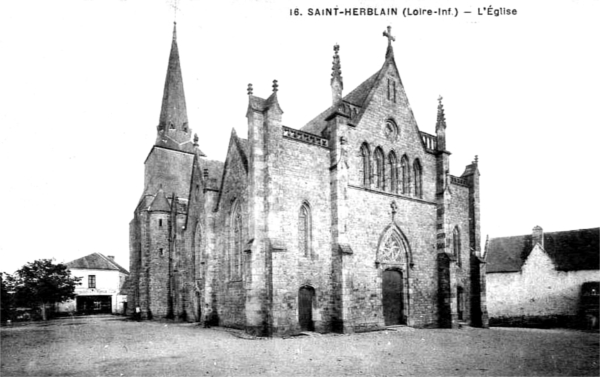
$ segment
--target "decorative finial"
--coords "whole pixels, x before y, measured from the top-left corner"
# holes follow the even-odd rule
[[[440,127],[446,128],[445,115],[443,106],[442,101],[443,97],[440,95],[438,98],[438,110],[436,128],[437,129]]]
[[[394,38],[391,34],[391,26],[387,26],[387,31],[384,31],[382,35],[388,38],[388,46],[391,46],[391,42],[394,41],[395,41],[395,36]]]
[[[476,164],[477,166],[478,162],[478,155],[475,155],[474,164]]]
[[[278,82],[277,80],[273,80],[273,86],[272,84],[273,90],[273,92],[277,92],[278,90]]]
[[[198,141],[199,139],[197,133],[195,133],[194,136],[193,140],[194,144],[193,144],[196,148],[198,145]]]
[[[337,44],[335,45],[334,46],[334,52],[332,70],[332,84],[335,79],[338,79],[342,84],[341,67],[340,58],[338,54],[339,50],[339,45]]]
[[[249,96],[252,95],[253,95],[253,87],[251,83],[249,83],[248,86],[247,91]]]

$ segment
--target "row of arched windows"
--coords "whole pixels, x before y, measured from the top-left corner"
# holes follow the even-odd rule
[[[386,157],[381,147],[377,147],[374,152],[372,159],[370,149],[367,143],[363,143],[360,150],[361,162],[359,168],[359,176],[361,180],[361,184],[366,187],[370,187],[394,193],[400,193],[406,195],[412,195],[418,198],[422,198],[422,166],[418,158],[413,161],[412,168],[409,160],[406,154],[403,155],[398,165],[398,159],[394,151],[390,151]]]

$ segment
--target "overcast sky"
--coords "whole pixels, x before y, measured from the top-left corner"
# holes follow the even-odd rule
[[[331,102],[330,79],[333,45],[339,43],[345,95],[379,69],[383,63],[388,40],[381,35],[387,25],[392,26],[396,62],[420,130],[434,134],[438,95],[444,96],[451,174],[459,176],[476,155],[480,156],[482,233],[491,237],[526,234],[537,224],[547,232],[599,226],[598,169],[600,61],[599,50],[599,1],[499,1],[494,6],[517,9],[517,16],[477,16],[479,2],[453,0],[421,2],[398,1],[317,1],[318,7],[394,7],[401,13],[404,7],[453,8],[458,17],[438,16],[309,16],[307,1],[179,1],[177,16],[178,40],[190,126],[199,136],[199,146],[211,159],[224,160],[231,128],[246,136],[247,83],[253,83],[255,96],[268,97],[273,79],[277,78],[284,125],[298,129],[327,107]],[[0,5],[0,154],[2,215],[0,219],[0,270],[10,272],[35,259],[50,258],[65,262],[96,252],[113,256],[128,269],[128,225],[143,188],[143,163],[155,139],[175,15],[170,1],[90,1],[3,1]],[[298,8],[304,16],[289,16],[292,8]]]

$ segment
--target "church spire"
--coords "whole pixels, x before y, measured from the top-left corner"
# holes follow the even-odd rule
[[[393,50],[391,42],[396,40],[395,39],[391,34],[391,26],[387,26],[387,31],[383,31],[383,36],[387,37],[388,41],[388,45],[386,53],[386,59],[393,58],[394,56]]]
[[[337,43],[334,47],[334,53],[333,60],[331,85],[332,89],[332,102],[334,106],[337,103],[342,99],[343,83],[343,79],[341,73],[341,67],[340,58],[338,54],[339,50],[339,46]]]
[[[188,125],[187,115],[180,60],[177,43],[176,23],[174,22],[172,42],[163,94],[162,105],[158,126],[157,145],[173,146],[173,144],[181,144],[190,140],[191,130]]]

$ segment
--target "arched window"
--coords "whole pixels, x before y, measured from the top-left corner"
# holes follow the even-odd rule
[[[303,203],[300,209],[299,215],[298,228],[298,246],[300,254],[306,257],[311,257],[311,218],[310,209],[307,203]]]
[[[401,168],[402,190],[402,194],[408,195],[410,192],[410,180],[409,163],[408,159],[406,155],[404,155],[401,160]]]
[[[416,159],[413,164],[414,176],[414,193],[415,197],[420,198],[422,198],[422,168],[419,160],[417,159]]]
[[[361,184],[366,187],[370,187],[370,153],[368,145],[365,143],[363,143],[360,150],[361,163],[360,164],[360,174]]]
[[[232,209],[231,228],[232,233],[231,236],[229,264],[229,275],[231,280],[241,280],[242,266],[243,243],[242,238],[242,220],[241,209],[238,201],[236,201]]]
[[[379,148],[377,148],[374,153],[375,169],[375,187],[379,189],[385,189],[385,179],[384,158],[383,151]]]
[[[460,232],[458,226],[454,228],[453,233],[453,253],[457,260],[457,264],[459,267],[462,265],[461,258],[461,251]]]
[[[398,166],[396,154],[392,150],[388,157],[388,166],[389,188],[391,192],[396,193],[398,192]]]

